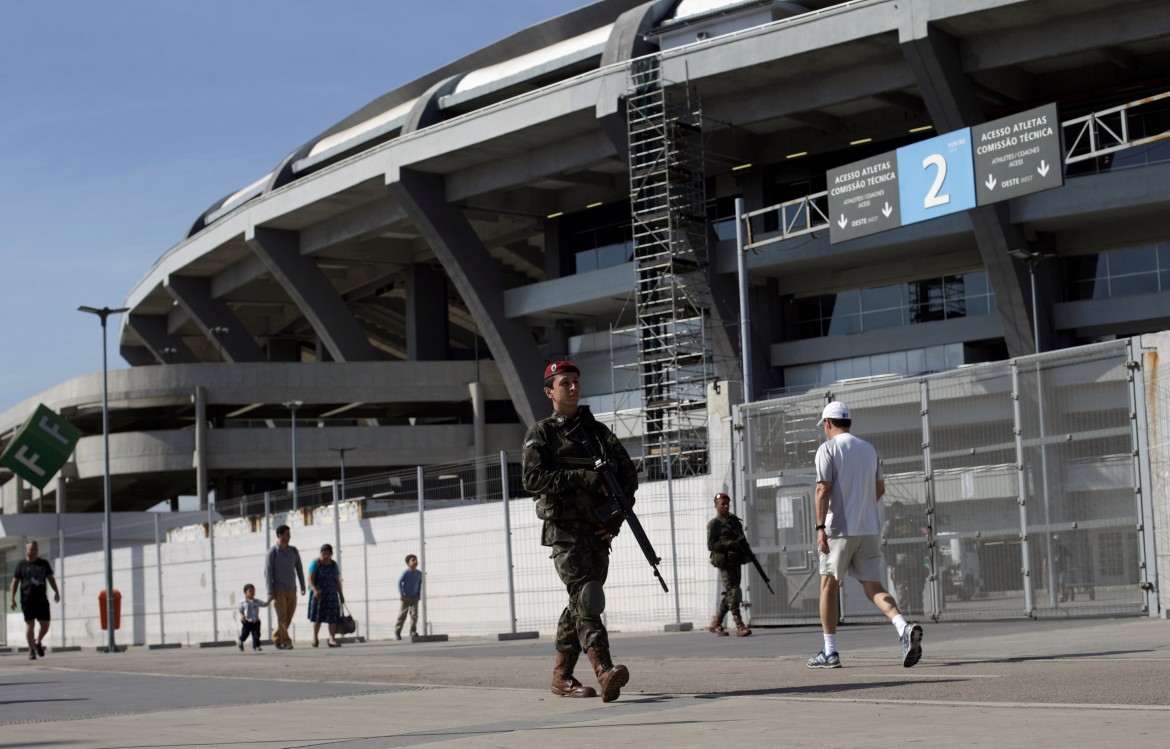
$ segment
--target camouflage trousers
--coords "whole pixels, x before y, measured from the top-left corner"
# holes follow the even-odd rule
[[[742,575],[741,566],[737,565],[732,567],[720,568],[723,593],[720,603],[718,614],[721,619],[730,611],[737,621],[740,617],[740,605],[742,601],[741,579]]]
[[[554,546],[552,557],[558,575],[567,588],[569,600],[559,619],[555,646],[557,651],[573,654],[596,647],[609,648],[608,635],[600,616],[587,616],[582,609],[580,600],[583,587],[588,583],[594,581],[604,584],[607,578],[609,562],[609,545],[599,542],[586,542],[567,546]]]

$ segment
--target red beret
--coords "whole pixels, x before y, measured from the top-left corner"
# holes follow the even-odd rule
[[[566,361],[558,361],[547,365],[544,374],[544,378],[546,381],[558,374],[574,373],[580,376],[580,371],[577,366],[570,362]]]

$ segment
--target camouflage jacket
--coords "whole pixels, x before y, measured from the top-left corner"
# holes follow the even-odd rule
[[[711,564],[719,568],[740,566],[748,560],[746,550],[748,546],[741,520],[732,513],[725,517],[715,517],[709,521],[707,529],[707,542]]]
[[[579,433],[568,434],[579,425],[577,419],[555,413],[531,426],[525,437],[523,453],[523,486],[532,494],[536,504],[536,515],[544,521],[541,544],[547,546],[571,545],[593,538],[599,524],[592,508],[602,496],[603,478],[594,468],[593,460],[579,441]],[[596,430],[592,437],[612,468],[619,483],[632,503],[637,486],[637,471],[628,454],[615,435],[603,424],[596,422]]]

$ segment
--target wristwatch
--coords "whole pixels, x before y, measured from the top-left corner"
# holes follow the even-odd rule
[[[820,530],[824,530],[826,529],[826,525],[822,524],[820,524],[815,526],[815,530],[820,531]]]

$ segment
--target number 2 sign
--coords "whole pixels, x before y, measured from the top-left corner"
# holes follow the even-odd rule
[[[970,128],[965,128],[897,149],[901,224],[906,225],[973,208],[976,205]]]

